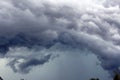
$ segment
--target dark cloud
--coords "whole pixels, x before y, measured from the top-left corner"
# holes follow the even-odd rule
[[[41,5],[37,6],[34,4],[29,0],[24,1],[22,0],[11,0],[7,1],[1,1],[2,6],[1,4],[0,17],[0,24],[1,22],[0,29],[0,41],[1,39],[0,47],[0,51],[2,56],[13,58],[14,59],[10,62],[11,66],[16,73],[18,71],[15,66],[18,61],[18,60],[22,58],[23,59],[27,62],[23,63],[26,64],[26,68],[25,69],[23,64],[21,64],[21,68],[20,70],[27,72],[29,71],[27,67],[31,66],[35,64],[33,63],[31,63],[31,65],[29,63],[34,60],[40,65],[41,61],[42,60],[36,59],[36,56],[32,55],[36,52],[32,52],[29,57],[25,57],[21,51],[20,53],[22,54],[18,56],[14,55],[16,51],[15,50],[11,56],[10,52],[11,54],[11,47],[14,51],[14,47],[16,50],[16,47],[26,47],[28,51],[29,52],[28,48],[29,49],[36,49],[36,46],[45,48],[45,49],[49,48],[59,41],[58,40],[59,34],[63,32],[67,26],[72,25],[71,20],[73,20],[72,16],[74,15],[71,8],[64,6],[61,7],[63,8],[56,7],[54,11],[54,6],[53,6],[48,3],[42,3]],[[36,55],[41,55],[41,53],[40,53]],[[65,10],[69,11],[67,12],[67,14]],[[46,62],[48,61],[44,61],[44,63]],[[30,57],[33,56],[32,58]],[[49,59],[48,56],[47,58]],[[29,58],[30,60],[27,59]],[[59,12],[60,11],[62,12]],[[62,21],[63,20],[65,21]],[[72,29],[72,26],[71,27]]]
[[[4,0],[6,1],[1,0],[0,17],[0,50],[2,57],[7,57],[13,59],[10,63],[9,65],[12,67],[15,72],[29,72],[32,66],[41,65],[49,61],[50,57],[45,56],[46,52],[41,52],[44,51],[44,50],[48,52],[54,46],[58,43],[76,48],[83,49],[87,49],[96,54],[101,62],[103,62],[100,64],[104,67],[103,68],[111,71],[120,67],[119,60],[120,44],[119,46],[120,40],[120,35],[119,30],[120,32],[119,24],[120,26],[119,17],[120,8],[115,6],[105,7],[103,2],[99,2],[98,0],[89,3],[89,6],[86,6],[84,2],[85,1],[80,1],[85,5],[79,4],[81,5],[77,5],[78,3],[76,0],[76,6],[81,8],[77,9],[71,2],[63,3],[58,0],[56,3],[47,0],[43,1],[39,0],[37,1],[29,0],[23,1],[25,0]],[[119,5],[119,1],[115,0],[115,5]],[[112,2],[113,1],[109,2],[106,0],[105,3],[111,4]],[[43,59],[39,59],[42,55]],[[52,56],[52,53],[48,53],[51,54]],[[24,71],[21,70],[23,69]]]
[[[48,56],[44,56],[42,59],[38,59],[34,58],[36,59],[33,58],[25,61],[26,62],[22,62],[18,65],[18,69],[16,69],[15,64],[18,63],[20,62],[16,59],[12,60],[8,65],[10,65],[11,68],[16,72],[28,73],[31,69],[33,66],[42,65],[47,62],[48,62],[51,56],[52,55],[46,55]]]

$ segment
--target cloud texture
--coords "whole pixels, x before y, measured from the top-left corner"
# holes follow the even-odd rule
[[[101,62],[102,67],[107,70],[111,71],[115,69],[118,69],[120,65],[120,27],[120,14],[119,1],[117,0],[112,1],[104,0],[98,1],[100,0],[70,0],[72,1],[65,0],[67,1],[61,0],[43,0],[45,1],[39,0],[1,0],[0,3],[0,47],[1,57],[5,57],[10,58],[10,60],[8,64],[15,72],[21,72],[26,73],[34,66],[41,65],[49,61],[51,58],[52,53],[49,53],[52,47],[59,43],[60,44],[70,46],[74,48],[80,48],[78,49],[83,50],[87,49],[92,52],[96,54]]]

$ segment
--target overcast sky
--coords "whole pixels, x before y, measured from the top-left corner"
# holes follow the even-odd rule
[[[27,80],[88,80],[93,77],[98,78],[101,80],[112,80],[112,75],[114,70],[118,70],[120,67],[120,9],[120,0],[0,0],[0,68],[0,75],[6,80],[19,80],[24,77]]]

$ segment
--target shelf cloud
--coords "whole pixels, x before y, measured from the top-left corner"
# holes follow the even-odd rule
[[[87,49],[96,55],[101,62],[101,65],[105,70],[112,71],[119,68],[120,66],[120,26],[120,14],[119,16],[120,10],[120,1],[118,0],[109,1],[107,0],[74,0],[76,1],[70,0],[71,1],[65,0],[67,1],[59,0],[6,0],[1,0],[0,3],[0,52],[1,58],[5,57],[10,59],[8,66],[9,66],[14,70],[12,71],[23,73],[27,73],[35,66],[42,65],[51,60],[51,56],[53,56],[56,54],[49,53],[52,47],[59,43],[59,44],[69,46],[83,50]]]

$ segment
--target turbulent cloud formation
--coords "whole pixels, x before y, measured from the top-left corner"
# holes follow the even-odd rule
[[[22,72],[26,73],[34,66],[41,65],[49,61],[51,58],[52,53],[48,53],[52,46],[55,46],[57,43],[73,47],[73,48],[86,49],[86,48],[90,51],[96,54],[101,62],[102,67],[107,70],[111,71],[115,69],[118,69],[120,65],[120,28],[119,29],[120,24],[119,19],[120,17],[119,12],[120,14],[119,1],[117,0],[112,1],[104,0],[75,0],[70,2],[69,0],[63,1],[65,0],[43,0],[45,1],[39,0],[1,0],[0,3],[0,47],[1,57],[6,57],[11,59],[11,61],[7,64],[16,72]]]
[[[51,55],[48,55],[46,56],[42,59],[38,60],[40,59],[34,59],[34,58],[27,60],[21,63],[23,64],[21,64],[18,63],[20,63],[20,58],[19,61],[16,59],[12,60],[8,65],[12,66],[11,67],[14,71],[15,72],[19,72],[17,71],[21,72],[22,70],[22,74],[24,71],[24,73],[28,73],[30,70],[32,66],[42,65],[43,64],[47,62],[49,61],[47,60],[49,60]],[[16,68],[15,63],[20,65],[17,66],[20,68]]]

